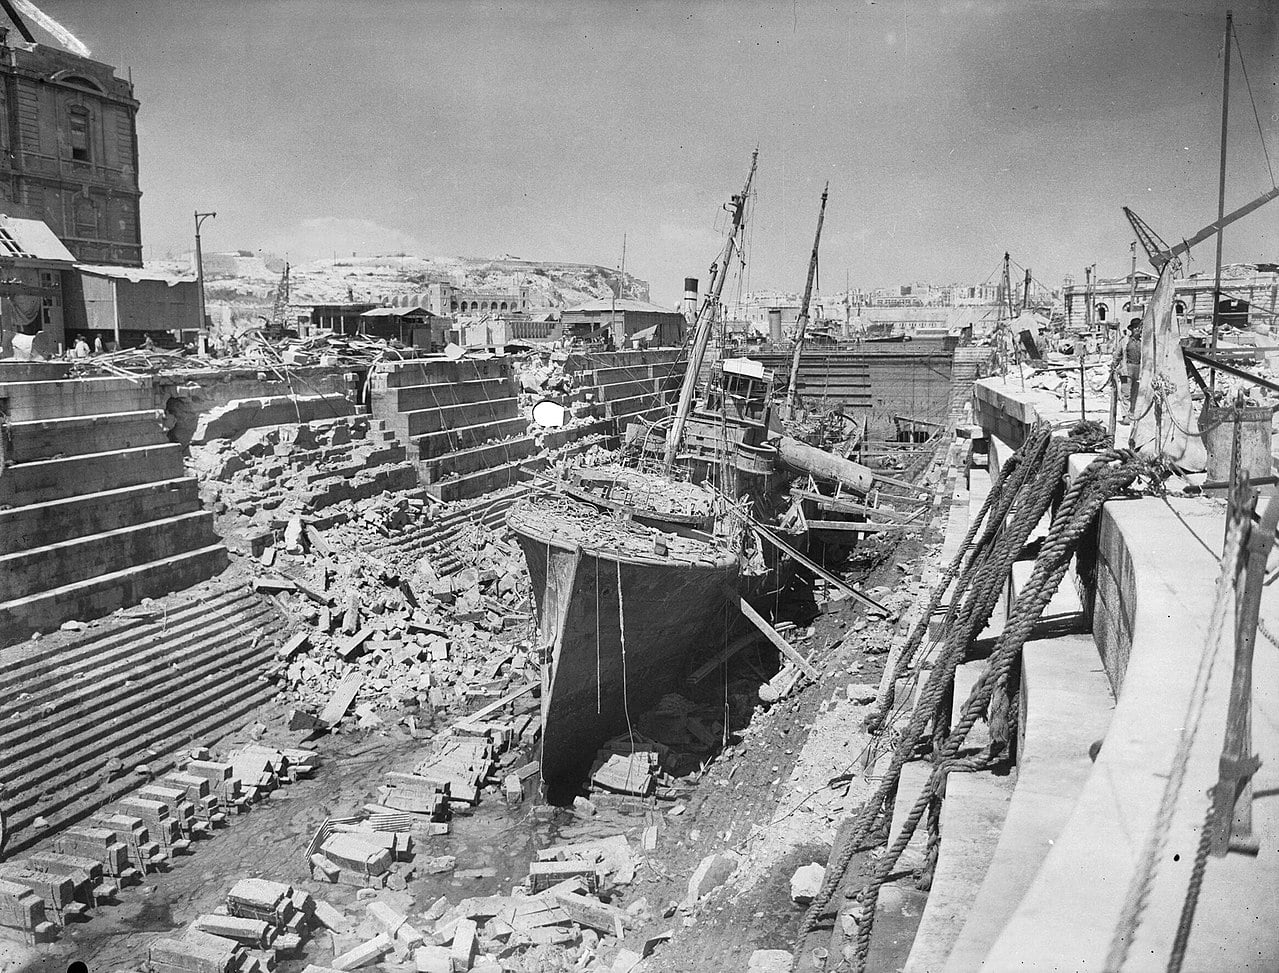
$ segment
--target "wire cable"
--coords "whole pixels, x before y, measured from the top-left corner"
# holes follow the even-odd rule
[[[1236,28],[1231,22],[1231,31],[1239,58],[1241,68],[1244,78],[1258,130],[1263,152],[1273,187],[1278,188],[1270,159],[1266,142],[1259,115],[1248,76],[1241,46],[1238,39]]]

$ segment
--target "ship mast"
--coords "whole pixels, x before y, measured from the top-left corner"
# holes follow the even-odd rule
[[[815,237],[801,306],[796,326],[795,340],[788,383],[787,412],[793,418],[798,407],[798,379],[801,359],[809,316],[809,311],[814,281],[818,265],[819,246],[829,185],[827,181],[822,193]]]
[[[701,367],[730,264],[735,253],[741,250],[739,239],[744,225],[746,205],[756,167],[758,149],[752,153],[750,170],[742,193],[734,196],[727,208],[732,214],[732,227],[718,261],[712,264],[710,271],[711,284],[696,319],[693,342],[672,429],[667,438],[664,460],[664,471],[667,476],[671,473],[687,419],[691,409]]]

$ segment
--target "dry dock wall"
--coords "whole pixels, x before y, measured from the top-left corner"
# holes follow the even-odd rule
[[[999,932],[977,944],[985,970],[1032,969],[1101,970],[1126,951],[1125,970],[1164,970],[1170,954],[1208,802],[1208,791],[1216,782],[1230,688],[1231,639],[1218,657],[1205,657],[1224,525],[1224,506],[1207,498],[1115,498],[1103,507],[1096,530],[1088,596],[1097,651],[1095,669],[1103,671],[1118,700],[1099,752],[1068,818]],[[1188,969],[1279,969],[1279,938],[1272,933],[1279,916],[1279,769],[1271,760],[1254,779],[1253,830],[1260,840],[1260,854],[1209,859],[1184,968]],[[1058,399],[1045,393],[1015,389],[1000,380],[978,381],[973,397],[977,421],[991,434],[1018,443],[1033,423],[1043,419],[1065,429],[1078,417],[1061,413]],[[1279,751],[1279,647],[1258,637],[1253,678],[1253,749],[1262,754]],[[1279,595],[1266,588],[1261,617],[1275,617]],[[1081,454],[1070,461],[1075,476],[1091,457]]]
[[[156,407],[156,389],[151,377],[130,378],[56,379],[0,383],[0,406],[7,445],[0,483],[0,645],[11,644],[72,619],[87,620],[208,578],[226,565],[226,555],[195,495],[194,480],[184,474],[182,447],[169,440],[165,413]]]
[[[862,343],[854,348],[814,346],[803,353],[800,368],[799,391],[806,404],[840,405],[853,416],[869,420],[868,434],[871,439],[892,439],[896,431],[893,416],[903,416],[945,424],[950,410],[955,374],[955,352],[934,342]],[[748,356],[775,370],[783,382],[790,369],[790,352],[781,350],[752,353]],[[975,372],[967,356],[960,370],[967,381],[971,381]]]

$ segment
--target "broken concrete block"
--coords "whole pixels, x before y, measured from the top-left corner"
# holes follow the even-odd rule
[[[453,973],[462,973],[471,969],[475,954],[478,929],[476,924],[472,919],[460,919],[455,928],[450,953],[453,964]]]
[[[686,902],[689,906],[694,905],[701,899],[728,881],[739,865],[739,858],[731,852],[720,852],[706,857],[701,861],[689,880]]]
[[[419,871],[424,874],[440,874],[454,870],[456,866],[456,856],[446,855],[418,860],[416,864]]]
[[[797,904],[806,905],[813,901],[821,887],[824,879],[825,867],[817,863],[812,863],[796,869],[790,880],[790,892],[792,901]]]
[[[642,959],[641,955],[632,950],[625,948],[621,948],[618,952],[610,969],[610,973],[629,973],[636,968]]]
[[[366,910],[370,917],[380,925],[387,934],[402,943],[404,947],[411,949],[421,944],[425,938],[407,922],[407,917],[393,909],[389,904],[379,900],[367,903]]]
[[[385,934],[380,934],[372,939],[334,958],[333,967],[338,970],[349,971],[380,961],[382,957],[392,950],[392,940]]]
[[[415,965],[418,973],[452,973],[453,969],[451,951],[449,947],[434,945],[423,945],[414,950],[413,956]]]
[[[757,949],[751,955],[748,961],[748,973],[792,973],[793,967],[793,958],[790,952],[778,949]]]
[[[340,933],[349,929],[350,923],[343,913],[330,904],[317,898],[314,902],[314,914],[316,921],[329,930]]]
[[[582,926],[591,928],[607,935],[615,935],[621,938],[624,934],[623,911],[594,899],[572,892],[564,892],[555,895],[554,900],[561,909],[575,922]]]

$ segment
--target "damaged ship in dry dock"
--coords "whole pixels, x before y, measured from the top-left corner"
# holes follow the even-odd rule
[[[635,465],[576,469],[512,508],[506,519],[524,551],[532,583],[544,652],[542,775],[551,784],[570,784],[589,771],[600,747],[626,733],[627,743],[616,748],[638,750],[632,727],[634,718],[682,683],[691,665],[724,648],[749,598],[775,588],[781,549],[807,561],[770,530],[789,506],[788,488],[794,475],[810,476],[866,494],[873,478],[867,468],[785,435],[774,413],[774,373],[751,359],[727,359],[712,365],[705,395],[696,403],[694,396],[728,268],[738,256],[755,159],[745,187],[729,204],[733,224],[697,317],[679,401],[672,416],[636,433],[629,449]],[[872,609],[887,610],[856,592]]]

